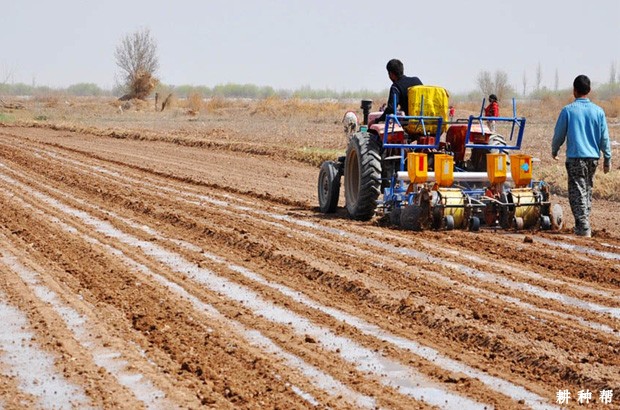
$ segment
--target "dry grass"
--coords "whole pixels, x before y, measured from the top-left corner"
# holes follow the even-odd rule
[[[608,101],[603,101],[598,103],[605,111],[608,118],[616,118],[620,117],[620,97],[615,97]]]
[[[127,96],[128,99],[136,99],[145,100],[153,91],[157,86],[159,84],[159,80],[157,78],[153,77],[152,73],[143,70],[139,70],[131,79],[127,85],[129,92]]]
[[[188,109],[195,113],[198,113],[202,111],[204,104],[203,98],[201,94],[197,93],[192,93],[189,97],[187,102],[188,106]]]
[[[281,116],[287,118],[296,117],[300,117],[304,119],[315,120],[333,121],[336,118],[341,118],[345,111],[347,111],[347,107],[344,103],[338,102],[332,102],[306,101],[299,99],[284,99],[277,97],[270,97],[259,101],[255,104],[254,108],[250,113],[251,115],[266,116],[272,116],[270,117]]]
[[[236,106],[237,102],[233,100],[220,97],[213,97],[207,101],[205,105],[207,112],[213,112],[224,109],[231,108]]]
[[[59,102],[59,101],[58,97],[54,96],[35,96],[34,101],[35,101],[42,104],[47,108],[54,108],[58,106]]]

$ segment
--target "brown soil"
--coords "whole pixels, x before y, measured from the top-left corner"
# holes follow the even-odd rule
[[[350,221],[342,209],[332,216],[319,214],[316,202],[316,167],[282,157],[222,146],[212,149],[206,144],[184,145],[155,138],[120,138],[100,132],[14,126],[0,128],[0,291],[7,303],[24,313],[36,338],[34,345],[53,357],[57,373],[84,393],[91,405],[112,408],[161,407],[206,408],[401,408],[452,407],[415,394],[425,383],[437,387],[441,395],[497,408],[554,407],[558,389],[571,390],[571,405],[576,405],[579,389],[593,391],[591,406],[598,406],[600,390],[620,391],[620,216],[618,203],[596,201],[593,212],[594,238],[574,238],[568,228],[562,233],[527,232],[532,241],[512,232],[410,232],[388,227],[379,219],[368,222]],[[121,356],[126,365],[113,371],[94,360],[91,346],[79,338],[52,302],[45,301],[17,265],[36,275],[38,284],[57,296],[58,303],[79,313],[85,320],[90,339]],[[19,378],[9,375],[0,344],[0,408],[38,407],[42,398],[21,388]],[[159,401],[144,401],[135,386],[122,382],[122,373],[138,375],[163,396]],[[408,391],[389,366],[400,366],[410,375],[418,374],[425,380]],[[388,366],[378,370],[368,358],[375,354]],[[553,198],[564,206],[569,228],[572,224],[565,198]],[[352,352],[357,348],[369,353],[357,357]],[[604,408],[620,407],[619,398]]]

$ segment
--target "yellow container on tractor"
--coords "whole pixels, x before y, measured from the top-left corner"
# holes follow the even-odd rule
[[[426,153],[411,152],[407,154],[407,169],[410,180],[410,182],[415,184],[419,183],[423,183],[427,181],[428,175],[428,161]]]
[[[505,182],[507,178],[507,158],[506,154],[498,153],[486,153],[487,163],[487,172],[488,178],[491,184],[500,184]]]
[[[447,90],[444,87],[419,85],[408,88],[407,92],[408,98],[408,111],[410,116],[422,116],[439,117],[443,118],[442,128],[441,132],[445,132],[447,127],[446,122],[448,120],[449,106],[449,99]],[[413,119],[404,127],[408,134],[413,135],[433,135],[437,132],[438,122],[414,120]]]
[[[454,160],[452,156],[447,154],[434,154],[434,165],[435,179],[438,186],[443,187],[448,187],[452,185],[454,180],[453,170],[454,168]]]
[[[532,158],[530,155],[522,154],[514,154],[510,155],[511,165],[511,169],[512,177],[516,188],[528,186],[532,179]]]

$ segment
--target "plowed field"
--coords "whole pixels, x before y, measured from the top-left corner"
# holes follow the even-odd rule
[[[115,138],[90,133],[14,126],[0,129],[0,408],[211,408],[218,409],[387,408],[391,409],[556,408],[558,390],[570,391],[569,406],[576,406],[579,392],[591,391],[588,408],[620,408],[620,234],[615,202],[595,202],[594,238],[576,238],[567,230],[561,233],[481,231],[411,232],[385,226],[380,219],[362,223],[349,220],[343,210],[332,216],[319,214],[315,205],[318,168],[276,156],[184,146],[161,141]],[[600,393],[612,390],[615,395],[605,405]],[[570,214],[565,199],[556,198]]]

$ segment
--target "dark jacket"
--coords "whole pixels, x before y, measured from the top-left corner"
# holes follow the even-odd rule
[[[408,77],[404,75],[391,85],[387,103],[387,107],[381,116],[377,121],[385,121],[386,115],[396,113],[398,106],[408,116],[408,96],[407,89],[413,86],[424,85],[418,77]],[[394,107],[394,98],[396,95],[396,107]]]

